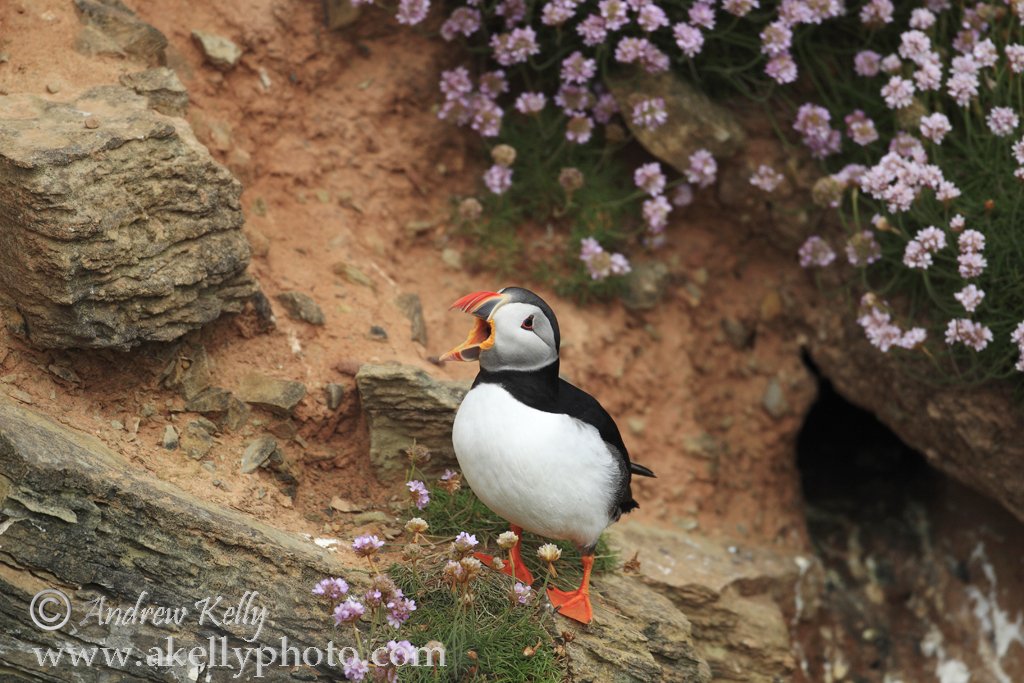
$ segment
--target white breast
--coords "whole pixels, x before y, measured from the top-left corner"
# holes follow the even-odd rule
[[[610,512],[619,474],[618,463],[594,427],[566,415],[543,412],[520,403],[498,384],[480,384],[468,393],[458,411],[453,428],[453,445],[463,473],[474,493],[493,511],[513,524],[548,538],[571,540],[583,546],[593,544],[611,521]]]

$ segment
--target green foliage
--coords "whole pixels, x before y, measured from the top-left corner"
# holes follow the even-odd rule
[[[440,569],[444,564],[442,553],[417,562],[416,568],[406,565],[395,565],[388,571],[403,590],[416,600],[418,607],[406,627],[420,643],[436,639],[446,647],[446,667],[436,672],[426,668],[407,668],[402,671],[402,681],[455,681],[478,675],[482,680],[507,682],[560,681],[564,679],[564,671],[551,646],[552,638],[545,626],[550,617],[543,614],[539,605],[524,606],[512,603],[511,596],[513,583],[511,578],[494,571],[485,571],[473,584],[473,603],[464,605],[457,593],[442,581]],[[524,649],[542,644],[532,656],[524,656]],[[539,595],[534,598],[535,603],[544,599]]]
[[[430,524],[428,544],[414,563],[393,565],[388,573],[418,605],[406,627],[409,633],[415,633],[417,644],[434,639],[444,644],[447,651],[446,668],[441,675],[425,668],[403,670],[403,681],[461,680],[468,675],[478,675],[488,681],[559,681],[564,679],[564,667],[556,657],[551,633],[556,631],[544,591],[548,584],[568,590],[576,588],[581,580],[580,555],[571,543],[558,543],[563,555],[557,564],[559,575],[557,580],[549,578],[546,567],[536,556],[536,548],[549,541],[528,533],[523,533],[522,548],[523,559],[537,580],[532,604],[523,606],[513,600],[514,579],[500,572],[486,569],[471,583],[472,603],[463,601],[460,594],[444,581],[442,571],[449,556],[450,540],[463,531],[474,534],[480,542],[480,549],[497,555],[502,552],[493,544],[498,535],[508,529],[508,524],[484,506],[469,489],[461,488],[453,494],[436,487],[431,490],[431,502],[423,511],[411,509],[408,514],[422,517]],[[595,572],[610,571],[618,565],[617,558],[602,537],[595,558]],[[523,655],[526,648],[536,648],[531,656]]]
[[[431,535],[448,538],[456,536],[461,530],[474,534],[487,552],[498,552],[495,543],[497,536],[509,528],[508,522],[495,515],[468,489],[464,487],[452,494],[442,489],[431,489],[432,503],[418,514],[430,524]],[[565,541],[553,541],[525,532],[522,536],[522,557],[535,578],[543,576],[547,571],[546,567],[536,555],[537,548],[546,543],[555,543],[563,552],[557,567],[558,578],[553,585],[568,591],[577,587],[581,578],[581,556],[573,544]],[[610,572],[620,566],[618,557],[602,535],[595,552],[594,573]]]

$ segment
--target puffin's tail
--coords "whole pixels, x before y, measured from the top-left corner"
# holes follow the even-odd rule
[[[630,469],[631,473],[641,476],[656,478],[656,476],[653,471],[646,467],[636,463],[630,462]]]

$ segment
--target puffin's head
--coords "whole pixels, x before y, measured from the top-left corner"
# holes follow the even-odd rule
[[[551,308],[535,293],[519,287],[508,287],[496,292],[482,291],[467,295],[454,303],[451,307],[474,315],[477,319],[465,342],[441,356],[440,360],[479,361],[482,368],[490,371],[509,370],[529,371],[545,367],[558,359],[560,340],[558,322]]]

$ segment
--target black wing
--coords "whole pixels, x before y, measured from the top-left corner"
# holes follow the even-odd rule
[[[560,378],[557,402],[557,411],[591,425],[597,429],[602,439],[619,459],[622,476],[620,482],[618,500],[614,503],[619,515],[638,507],[638,503],[633,499],[630,486],[631,474],[638,474],[642,476],[656,476],[650,469],[631,462],[619,430],[613,419],[594,397]]]

